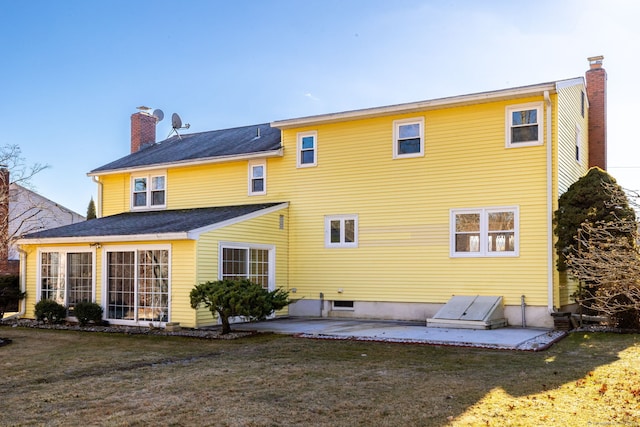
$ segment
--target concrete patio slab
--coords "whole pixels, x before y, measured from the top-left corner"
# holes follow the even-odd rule
[[[293,335],[306,338],[325,339],[336,339],[410,343],[453,346],[475,347],[514,350],[537,351],[544,350],[567,334],[563,331],[509,327],[489,330],[442,328],[428,328],[424,323],[397,321],[388,321],[312,318],[280,318],[261,322],[234,324],[234,330],[251,330]]]

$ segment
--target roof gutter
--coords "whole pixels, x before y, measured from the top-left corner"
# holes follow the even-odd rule
[[[276,121],[269,123],[274,128],[285,129],[310,125],[376,117],[394,114],[398,114],[467,105],[538,95],[542,96],[545,92],[556,93],[556,83],[552,82],[503,90],[451,97],[401,104],[320,115]]]
[[[171,233],[153,233],[147,234],[125,235],[86,236],[76,237],[37,238],[25,239],[20,239],[15,243],[24,245],[37,244],[60,244],[83,243],[101,243],[122,242],[145,241],[183,240],[194,240],[190,237],[188,232],[173,232]]]
[[[284,147],[276,150],[241,154],[237,155],[221,156],[202,158],[195,160],[189,160],[175,161],[138,166],[112,169],[101,171],[93,171],[86,174],[91,177],[129,172],[137,172],[147,170],[151,170],[170,167],[172,168],[222,163],[237,161],[277,157],[282,157],[284,153]]]

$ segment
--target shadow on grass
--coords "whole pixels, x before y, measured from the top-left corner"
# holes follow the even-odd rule
[[[349,341],[309,340],[280,335],[262,334],[230,341],[206,340],[187,338],[32,330],[0,328],[0,334],[14,340],[0,351],[5,362],[0,388],[11,389],[13,393],[3,396],[8,410],[4,415],[11,423],[61,425],[65,422],[51,415],[50,409],[99,425],[129,425],[147,423],[190,425],[207,420],[215,420],[217,425],[286,426],[291,425],[338,426],[453,425],[585,425],[596,416],[620,409],[614,404],[594,401],[594,397],[606,397],[618,387],[637,387],[640,397],[640,382],[636,367],[640,353],[638,336],[594,333],[573,333],[544,352],[524,352],[422,345]],[[618,362],[629,363],[629,374],[621,372],[608,379],[610,390],[603,394],[601,384],[591,384],[591,391],[579,384],[588,380],[593,372]],[[536,401],[520,413],[512,399],[528,399],[541,393],[548,395],[547,402]],[[575,395],[563,402],[566,386],[577,384],[582,407],[576,411]],[[574,422],[541,420],[547,412],[564,413]],[[67,390],[80,388],[85,392],[79,396]],[[505,398],[487,403],[488,395]],[[629,393],[629,400],[637,406],[640,402]],[[47,396],[47,405],[43,405],[42,396]],[[162,402],[161,407],[148,402]]]

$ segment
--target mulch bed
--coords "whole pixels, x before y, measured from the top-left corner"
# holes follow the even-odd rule
[[[89,325],[82,327],[77,324],[70,323],[56,324],[50,324],[30,319],[13,319],[6,321],[0,321],[0,326],[9,327],[23,327],[40,329],[61,330],[66,330],[88,332],[116,333],[136,335],[177,336],[207,339],[223,339],[228,340],[255,335],[259,332],[253,331],[234,331],[223,335],[221,332],[221,327],[209,327],[205,329],[199,329],[183,328],[178,331],[167,331],[163,328],[152,327],[148,326],[131,326],[111,325],[107,326],[93,325]],[[0,338],[0,346],[8,344],[12,341],[4,338]]]

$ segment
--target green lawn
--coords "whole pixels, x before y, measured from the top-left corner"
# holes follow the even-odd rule
[[[640,336],[597,333],[575,333],[543,352],[534,353],[417,345],[303,339],[276,335],[260,335],[232,340],[208,340],[192,338],[110,334],[0,327],[0,336],[13,340],[12,344],[0,347],[0,426],[65,425],[144,426],[152,425],[279,426],[421,426],[506,425],[541,426],[640,425]]]

